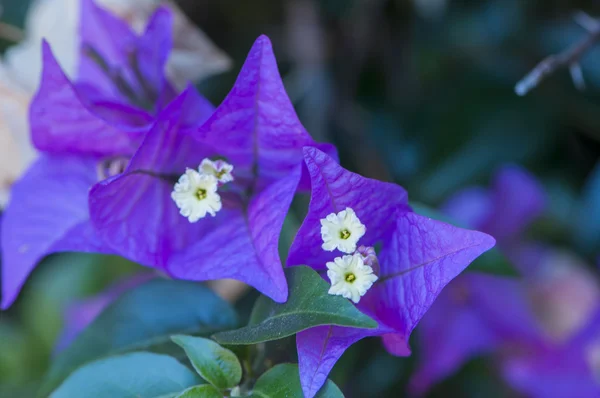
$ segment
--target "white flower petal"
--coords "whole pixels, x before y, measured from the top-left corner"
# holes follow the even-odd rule
[[[373,272],[371,267],[364,264],[362,255],[359,252],[354,254],[335,258],[333,262],[328,262],[326,265],[328,270],[327,274],[332,285],[327,293],[334,295],[340,295],[347,299],[351,299],[354,303],[358,303],[360,299],[371,287],[378,278]],[[350,274],[352,277],[352,281],[347,279]]]
[[[198,168],[198,172],[203,175],[211,175],[215,177],[220,184],[224,184],[233,181],[233,174],[232,176],[233,167],[232,165],[222,160],[213,161],[205,157]]]
[[[336,249],[345,253],[355,253],[358,241],[366,233],[366,227],[360,222],[353,209],[347,208],[337,213],[332,213],[320,220],[321,224],[321,234],[323,241],[322,248],[327,251],[332,251]]]
[[[179,180],[175,185],[171,196],[177,206],[180,210],[181,215],[188,218],[188,222],[196,222],[208,214],[215,216],[217,212],[221,210],[222,206],[221,199],[217,192],[217,180],[214,176],[201,174],[196,171],[191,169],[187,169],[184,175],[181,176]]]

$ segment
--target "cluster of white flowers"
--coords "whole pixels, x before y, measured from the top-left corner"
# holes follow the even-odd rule
[[[221,210],[222,206],[221,198],[217,191],[219,186],[229,182],[233,181],[232,170],[233,172],[233,166],[222,160],[213,161],[204,158],[197,170],[188,168],[175,185],[171,196],[177,206],[180,210],[181,215],[188,218],[189,222],[193,223],[203,218],[208,214],[215,216],[217,212]]]
[[[332,213],[320,220],[321,224],[321,234],[323,241],[322,248],[327,251],[339,250],[347,255],[335,258],[333,262],[327,262],[327,273],[332,285],[327,293],[334,295],[340,295],[357,303],[378,278],[373,269],[377,261],[373,248],[367,248],[362,246],[357,249],[358,242],[367,230],[351,207],[337,213]]]

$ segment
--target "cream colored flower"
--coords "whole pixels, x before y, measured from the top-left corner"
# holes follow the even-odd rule
[[[193,223],[203,218],[208,214],[215,216],[217,212],[221,210],[222,206],[221,199],[217,192],[218,185],[217,180],[214,176],[202,174],[192,169],[187,169],[175,185],[171,196],[180,210],[181,215],[188,218],[189,222]]]
[[[354,303],[358,303],[363,295],[364,296],[373,284],[378,278],[373,272],[372,268],[364,264],[362,255],[358,253],[335,258],[333,262],[328,262],[326,265],[328,270],[327,274],[331,282],[331,286],[328,293],[332,295],[340,295],[347,299],[351,299]]]
[[[201,162],[198,171],[202,174],[211,175],[215,177],[220,184],[224,184],[233,181],[233,174],[232,176],[233,167],[232,165],[222,160],[213,161],[207,158]]]
[[[345,253],[355,253],[358,240],[366,233],[366,227],[360,221],[351,207],[337,213],[331,213],[325,218],[320,220],[321,224],[321,233],[323,241],[322,248],[327,251],[332,251],[337,249]]]
[[[553,250],[543,256],[534,279],[529,285],[529,293],[533,309],[546,334],[556,341],[561,342],[570,338],[587,323],[600,306],[600,284],[583,260],[570,252],[561,250]]]
[[[16,84],[5,68],[0,63],[0,209],[4,207],[8,201],[10,186],[33,160],[36,154],[30,142],[27,116],[30,97],[29,93]]]

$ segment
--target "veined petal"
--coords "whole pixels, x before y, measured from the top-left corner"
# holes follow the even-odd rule
[[[135,80],[129,67],[129,53],[135,49],[137,38],[126,22],[99,6],[92,0],[81,0],[79,32],[81,40],[81,54],[79,58],[78,81],[82,83],[86,83],[100,88],[102,92],[110,96],[114,99],[122,97],[114,84],[107,75],[100,67],[97,60],[90,56],[88,48],[92,48],[95,53],[101,56],[103,61],[113,70],[119,70],[130,84],[134,84]]]
[[[107,100],[103,98],[95,98],[86,101],[85,106],[95,115],[100,117],[117,129],[130,132],[130,134],[135,134],[138,130],[140,136],[138,141],[141,141],[142,137],[150,128],[154,121],[154,116],[147,112],[134,106],[120,102]],[[80,87],[85,89],[90,86],[78,86],[78,92]]]
[[[262,191],[252,197],[247,212],[249,230],[258,262],[267,271],[270,280],[269,285],[263,281],[257,289],[261,291],[268,291],[267,295],[277,302],[286,302],[288,290],[278,250],[279,238],[283,224],[297,188],[300,178],[300,168],[298,167],[286,177],[273,183]]]
[[[381,276],[361,302],[361,309],[373,315],[378,322],[394,329],[397,335],[395,339],[396,343],[403,341],[405,345],[393,350],[400,353],[409,354],[408,339],[412,331],[447,283],[459,274],[478,256],[495,245],[494,239],[484,233],[462,229],[409,212],[398,215],[394,232],[384,243],[380,257]]]
[[[300,378],[303,391],[305,398],[313,398],[326,381],[328,375],[335,364],[348,347],[365,337],[381,335],[387,332],[383,329],[362,329],[328,325],[316,327],[300,332],[296,336],[296,342],[298,355]]]
[[[337,213],[348,207],[353,209],[361,223],[366,226],[366,233],[360,239],[359,245],[372,246],[383,238],[393,224],[393,217],[398,208],[409,211],[406,191],[398,185],[365,178],[357,174],[347,171],[337,164],[335,160],[317,149],[308,147],[304,151],[304,158],[310,175],[312,190],[308,214],[302,224],[291,246],[287,264],[294,265],[306,264],[316,269],[324,269],[326,263],[340,254],[335,252],[327,252],[322,249],[321,220],[331,213]]]
[[[143,142],[131,160],[128,170],[132,171],[138,169],[150,170],[161,173],[173,173],[178,176],[184,172],[186,167],[199,165],[202,160],[209,155],[215,155],[214,150],[199,142],[192,137],[192,132],[210,116],[214,110],[213,105],[205,98],[198,93],[191,85],[175,99],[171,102],[159,116],[152,127],[152,131],[148,133]]]
[[[233,88],[214,114],[197,132],[197,136],[200,140],[218,148],[220,153],[226,157],[230,163],[235,164],[237,173],[248,174],[257,173],[259,180],[259,189],[271,183],[286,176],[302,163],[302,147],[317,145],[332,156],[336,156],[335,148],[328,144],[316,144],[301,124],[287,95],[280,77],[270,41],[266,36],[261,36],[256,41],[249,53]],[[306,190],[306,176],[300,187]]]
[[[138,37],[125,21],[98,6],[91,0],[83,0],[81,22],[81,52],[78,81],[98,87],[105,95],[112,99],[131,100],[117,86],[110,75],[119,75],[134,92],[133,94],[150,102],[149,107],[154,106],[153,110],[158,111],[175,98],[175,91],[166,79],[165,70],[168,57],[173,45],[172,39],[173,23],[171,12],[165,7],[158,7],[149,20],[143,34]]]
[[[11,199],[2,219],[2,309],[6,308],[12,304],[29,274],[43,257],[54,252],[63,251],[72,251],[110,253],[111,251],[101,243],[90,223],[87,202],[87,197],[90,186],[96,181],[96,160],[76,157],[62,157],[43,156],[34,164],[22,178],[13,185]]]
[[[278,240],[284,220],[294,195],[300,175],[299,167],[294,173],[272,184],[254,196],[251,200],[247,210],[238,209],[220,212],[215,219],[215,227],[200,227],[207,232],[186,250],[173,256],[168,269],[169,273],[175,277],[188,280],[208,280],[226,278],[236,279],[246,283],[278,302],[286,302],[288,290],[278,252]]]
[[[159,90],[158,97],[154,109],[156,113],[160,112],[163,109],[172,101],[176,98],[179,93],[165,77]],[[211,108],[211,113],[214,107],[210,104]]]
[[[61,69],[53,55],[48,43],[44,42],[42,48],[44,66],[39,90],[33,99],[30,108],[29,118],[33,143],[39,150],[57,153],[71,153],[102,156],[120,155],[132,153],[138,145],[141,138],[141,132],[118,128],[114,126],[88,109],[80,99],[78,93]]]
[[[147,84],[153,89],[158,91],[162,91],[163,86],[167,85],[165,74],[165,67],[170,52],[173,46],[172,38],[173,22],[171,14],[167,8],[159,6],[150,18],[143,36],[139,38],[136,48],[137,64]],[[165,104],[173,100],[166,98]]]
[[[121,255],[148,266],[164,268],[171,254],[186,247],[197,239],[208,225],[199,226],[190,224],[187,219],[181,216],[171,197],[171,193],[177,179],[189,165],[198,165],[206,155],[208,149],[191,137],[190,131],[198,126],[212,111],[212,106],[191,87],[190,87],[168,106],[159,116],[156,122],[133,157],[124,173],[96,184],[91,191],[89,201],[91,218],[101,237]]]

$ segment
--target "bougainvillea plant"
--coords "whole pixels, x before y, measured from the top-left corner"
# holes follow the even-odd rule
[[[171,14],[159,7],[140,36],[132,32],[127,25],[89,0],[82,0],[80,65],[78,77],[69,81],[46,43],[41,47],[44,65],[40,86],[30,110],[31,135],[40,157],[15,185],[2,221],[2,309],[11,306],[31,271],[48,254],[67,251],[118,255],[153,270],[116,285],[98,297],[69,308],[66,329],[40,393],[55,397],[86,396],[109,397],[134,396],[212,397],[225,396],[343,396],[327,376],[346,348],[362,338],[378,336],[391,355],[410,356],[409,336],[444,287],[496,241],[488,234],[458,227],[417,214],[409,204],[407,192],[398,185],[366,178],[340,167],[334,145],[315,142],[301,124],[283,85],[269,39],[263,35],[255,41],[231,91],[216,109],[191,86],[179,93],[163,74],[171,47]],[[247,326],[240,328],[234,309],[199,281],[226,279],[240,280],[260,293]],[[290,247],[281,248],[279,238],[296,193],[310,193],[308,212]],[[299,364],[273,364],[263,359],[265,342],[295,335]],[[232,346],[248,345],[255,348],[228,350],[217,343]],[[279,251],[290,251],[284,268]]]

